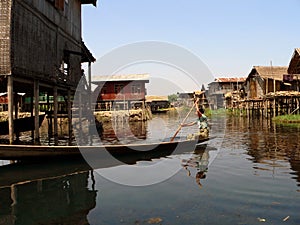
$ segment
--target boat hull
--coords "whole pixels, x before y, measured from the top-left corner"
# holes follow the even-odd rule
[[[185,152],[191,152],[195,150],[197,143],[201,143],[209,139],[204,139],[197,142],[193,140],[165,142],[150,144],[139,144],[117,145],[84,146],[48,146],[26,145],[0,145],[0,159],[5,160],[49,160],[52,158],[81,158],[98,159],[107,156],[107,153],[116,158],[126,163],[133,163],[137,160],[148,159],[155,157],[161,157],[173,154],[177,154]]]

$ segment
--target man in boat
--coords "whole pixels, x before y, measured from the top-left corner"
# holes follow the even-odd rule
[[[181,124],[182,127],[188,126],[192,126],[196,124],[198,125],[199,130],[197,133],[193,134],[189,134],[187,137],[188,140],[199,140],[203,139],[208,138],[209,134],[208,124],[207,117],[204,113],[205,112],[203,108],[201,107],[200,109],[198,103],[199,99],[197,99],[195,103],[196,109],[196,113],[198,116],[197,120],[190,123],[185,124]]]

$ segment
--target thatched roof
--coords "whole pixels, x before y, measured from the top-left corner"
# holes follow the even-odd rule
[[[272,79],[279,80],[283,80],[283,75],[288,73],[287,72],[288,67],[278,66],[253,66],[253,67],[248,77],[259,76],[265,79],[269,78]]]
[[[159,101],[168,101],[168,96],[151,96],[147,95],[146,98],[146,102]]]
[[[290,61],[290,63],[288,69],[288,74],[300,74],[300,48],[296,48],[294,51],[293,55]]]
[[[149,81],[149,74],[127,74],[125,75],[113,75],[97,76],[93,76],[92,79],[92,83],[96,84],[100,82],[117,81],[145,81],[147,84]]]

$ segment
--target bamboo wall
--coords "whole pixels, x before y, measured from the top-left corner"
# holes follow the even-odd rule
[[[41,80],[47,83],[57,83],[76,87],[78,82],[81,77],[81,56],[77,54],[66,55],[63,50],[69,50],[80,53],[81,51],[81,4],[79,0],[69,0],[66,4],[63,11],[57,8],[49,1],[17,0],[1,0],[0,7],[1,13],[0,28],[1,48],[0,63],[1,65],[0,74],[12,74],[16,77],[20,77]],[[63,60],[70,63],[69,74],[66,78],[60,71],[61,65]],[[10,14],[13,15],[10,21]]]
[[[10,58],[11,60],[10,53],[10,38],[9,40],[11,27],[10,21],[11,19],[11,0],[1,0],[0,3],[0,76],[3,75],[7,75],[11,74],[11,65]]]

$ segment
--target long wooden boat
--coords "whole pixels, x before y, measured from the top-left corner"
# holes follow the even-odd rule
[[[168,155],[194,151],[197,147],[197,144],[210,140],[207,137],[207,139],[197,140],[186,140],[184,141],[176,140],[172,142],[168,141],[157,143],[132,144],[120,145],[110,145],[88,146],[54,146],[32,145],[0,145],[0,159],[5,160],[51,160],[51,158],[60,158],[64,159],[79,158],[87,158],[97,160],[107,158],[107,153],[117,159],[125,163],[130,164],[134,163],[138,160],[149,159],[156,157],[163,157]]]
[[[14,120],[14,132],[16,133],[28,131],[33,130],[35,129],[34,120],[35,120],[35,116],[31,116],[33,117],[27,117],[21,118]],[[9,126],[8,121],[3,121],[1,122],[0,123],[0,135],[8,135],[9,133]],[[39,114],[39,126],[41,126],[45,116],[45,114],[41,114],[40,116]]]

